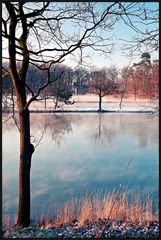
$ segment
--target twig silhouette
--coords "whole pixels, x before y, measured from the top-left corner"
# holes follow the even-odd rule
[[[120,195],[121,193],[121,189],[124,190],[123,185],[124,180],[127,173],[128,168],[133,158],[133,155],[129,161],[124,173],[121,184],[120,185],[120,191],[119,189],[116,195],[115,199],[111,207],[111,209],[108,216],[107,221],[107,222],[104,226],[103,229],[93,238],[100,238],[108,226],[109,225],[108,221],[109,221],[111,215],[114,207],[116,203],[116,201]]]

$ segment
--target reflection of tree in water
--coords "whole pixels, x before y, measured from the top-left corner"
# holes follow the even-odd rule
[[[55,141],[56,144],[60,147],[61,142],[64,138],[66,134],[68,134],[73,131],[72,130],[72,124],[76,118],[71,115],[59,114],[48,114],[32,113],[30,114],[31,124],[31,140],[35,147],[38,144],[41,139],[41,137],[43,141],[43,136],[47,134],[49,135],[47,136],[51,136],[51,141]],[[8,131],[12,131],[13,128],[17,131],[14,120],[10,118],[10,114],[5,113],[4,115],[3,113],[3,123],[4,121],[3,127]]]
[[[53,119],[49,123],[48,129],[49,129],[52,139],[53,140],[54,140],[56,144],[60,147],[60,144],[63,139],[67,133],[67,136],[71,131],[72,133],[72,122],[74,121],[69,120],[63,115],[64,116],[60,115],[55,115]]]
[[[98,123],[97,127],[94,129],[91,128],[91,138],[94,139],[95,143],[95,146],[98,142],[99,143],[103,144],[107,142],[111,145],[117,133],[115,129],[109,128],[109,127],[106,121],[102,120],[102,113],[99,113],[98,120],[97,122],[96,120],[96,125],[98,121]]]
[[[149,118],[149,114],[144,117],[140,116],[142,115],[136,114],[138,115],[133,115],[126,117],[122,115],[119,116],[120,120],[120,131],[125,135],[129,133],[132,133],[133,137],[137,137],[138,143],[140,147],[146,147],[149,141],[152,143],[154,143],[157,141],[158,137],[158,131],[157,131],[153,129],[157,129],[157,117],[156,119],[152,118],[154,119]]]
[[[139,139],[139,146],[142,147],[146,147],[148,142],[148,131],[147,133],[146,128],[143,127],[143,125],[142,123],[138,131]]]
[[[19,125],[19,120],[18,122],[17,114],[14,115],[14,117],[12,113],[3,113],[2,118],[2,129],[3,127],[7,128],[8,131],[11,131],[13,128],[18,130],[17,126]]]
[[[65,135],[70,133],[71,131],[72,133],[72,125],[73,119],[69,116],[67,116],[63,114],[44,114],[42,118],[42,115],[38,115],[32,116],[32,127],[36,132],[39,128],[42,132],[46,125],[45,134],[48,134],[46,135],[51,136],[51,141],[54,141],[60,148],[61,141],[64,139]],[[50,142],[50,139],[49,140]]]
[[[138,143],[140,147],[146,147],[146,146],[148,142],[149,131],[147,131],[146,124],[146,122],[139,121],[136,119],[135,118],[130,120],[129,124],[128,121],[124,118],[120,116],[120,128],[123,134],[124,135],[125,135],[129,132],[133,132],[132,133],[135,138],[136,133],[137,135]]]
[[[72,132],[72,124],[81,129],[86,127],[88,136],[97,144],[103,144],[107,143],[111,146],[115,143],[113,142],[118,140],[120,136],[129,135],[136,139],[140,147],[146,147],[148,143],[156,143],[158,137],[159,131],[154,129],[158,129],[158,121],[157,117],[149,118],[140,114],[108,114],[104,113],[92,114],[63,114],[49,114],[31,113],[31,135],[39,140],[44,129],[46,124],[45,135],[47,132],[50,137],[51,135],[51,141],[55,141],[55,142],[59,147],[66,134]],[[10,116],[10,114],[4,113],[3,116],[3,122],[7,121],[3,125],[4,130],[10,131],[14,128],[15,131],[18,131],[12,118],[6,121]]]
[[[94,140],[95,144],[104,144],[108,143],[108,145],[112,146],[117,140],[119,143],[124,136],[129,137],[135,138],[140,147],[146,147],[148,143],[156,143],[157,139],[158,139],[157,132],[155,129],[157,129],[158,124],[156,120],[157,119],[148,119],[147,116],[142,117],[144,116],[137,114],[124,114],[126,115],[118,114],[106,115],[108,114],[99,113],[99,115],[94,117],[94,119],[90,119],[89,129],[90,133],[90,138]],[[153,126],[152,128],[150,127]]]

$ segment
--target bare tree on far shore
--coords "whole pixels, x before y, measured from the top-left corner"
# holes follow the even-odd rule
[[[119,93],[120,97],[119,107],[121,111],[123,99],[125,96],[126,93],[127,95],[127,89],[128,81],[131,76],[131,71],[133,70],[129,67],[124,67],[121,72],[121,75],[119,83],[120,83]]]
[[[91,91],[92,92],[98,95],[99,99],[99,111],[102,111],[102,101],[103,97],[107,96],[108,95],[112,95],[118,93],[119,89],[119,85],[117,81],[116,83],[116,79],[112,79],[110,73],[109,75],[108,69],[100,69],[102,70],[93,71],[91,75],[91,79],[89,82],[89,87]],[[111,73],[111,71],[109,72]]]

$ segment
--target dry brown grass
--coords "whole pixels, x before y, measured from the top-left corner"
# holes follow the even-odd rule
[[[6,195],[5,205],[4,209],[5,213],[3,219],[3,228],[6,230],[10,228],[11,224],[10,213],[9,215],[10,209],[10,202],[11,204],[10,199],[10,183],[9,178],[7,178],[5,183]]]
[[[139,195],[135,196],[130,202],[128,202],[125,191],[119,198],[116,192],[111,193],[113,194],[106,194],[102,199],[97,193],[94,197],[87,196],[80,200],[76,199],[69,202],[65,204],[63,208],[57,211],[57,215],[54,221],[50,222],[50,223],[45,221],[45,227],[49,227],[56,226],[70,222],[74,219],[78,219],[78,224],[80,227],[83,226],[86,221],[90,221],[94,223],[96,221],[100,218],[116,220],[122,220],[127,221],[133,223],[137,223],[150,222],[156,220],[158,221],[158,210],[157,208],[153,215],[152,210],[153,206],[152,199],[149,198],[143,202],[140,199]]]

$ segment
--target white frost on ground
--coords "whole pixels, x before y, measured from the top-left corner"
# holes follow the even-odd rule
[[[124,99],[123,100],[121,110],[119,106],[120,100],[120,99],[113,97],[109,96],[105,96],[102,100],[102,109],[106,111],[115,112],[145,112],[154,111],[156,106],[157,106],[157,102],[151,101],[148,99],[135,99],[131,97]],[[70,105],[67,105],[63,103],[59,103],[59,108],[55,111],[69,111],[69,112],[73,111],[84,112],[89,111],[93,112],[94,111],[98,111],[98,96],[94,94],[88,94],[84,95],[74,95],[72,98],[72,102],[74,99],[74,104]],[[46,102],[46,110],[45,107],[45,101],[43,100],[36,101],[32,102],[29,108],[32,111],[45,111],[49,112],[50,111],[54,111],[54,101],[51,99],[47,99]]]
[[[147,99],[132,99],[134,98],[123,99],[121,110],[120,109],[119,105],[120,101],[121,100],[113,97],[108,96],[103,98],[102,103],[102,109],[106,111],[119,111],[123,112],[144,111],[144,112],[149,111],[154,111],[154,107],[156,106],[156,103],[151,101]],[[73,99],[75,103],[71,105],[67,105],[63,103],[59,103],[60,107],[56,110],[73,111],[97,111],[98,109],[98,96],[93,94],[88,94],[86,95],[77,95],[73,96],[72,101]],[[30,110],[41,110],[41,111],[45,110],[45,102],[43,101],[36,101],[38,102],[33,102],[30,106]],[[52,99],[48,99],[46,103],[46,110],[54,110],[54,103]]]

